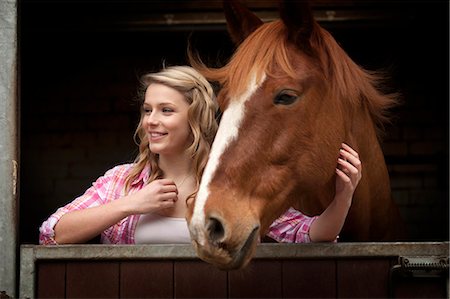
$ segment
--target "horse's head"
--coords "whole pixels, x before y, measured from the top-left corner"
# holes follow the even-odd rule
[[[193,243],[200,257],[222,268],[240,268],[249,261],[260,238],[267,230],[272,222],[296,200],[301,198],[306,207],[320,189],[323,196],[313,200],[322,201],[319,207],[325,207],[333,197],[334,187],[334,170],[341,142],[348,141],[351,124],[349,118],[361,104],[358,84],[369,85],[365,81],[368,75],[356,66],[345,54],[330,35],[315,22],[308,7],[297,1],[281,6],[281,20],[265,24],[249,11],[233,1],[224,1],[228,27],[234,41],[241,44],[228,64],[220,69],[203,69],[203,73],[210,79],[219,81],[222,86],[218,99],[223,115],[195,201],[189,203],[188,221]]]

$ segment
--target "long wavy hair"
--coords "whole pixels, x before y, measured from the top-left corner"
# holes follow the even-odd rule
[[[150,151],[148,137],[143,126],[144,110],[141,108],[145,98],[145,92],[149,85],[153,83],[158,83],[172,88],[183,94],[189,106],[188,111],[188,120],[191,131],[193,143],[186,149],[192,159],[193,170],[195,174],[196,184],[196,190],[189,198],[196,194],[202,174],[207,162],[211,146],[217,131],[218,125],[215,117],[217,109],[217,106],[213,89],[207,80],[198,72],[194,68],[187,66],[172,66],[167,67],[156,73],[150,73],[141,77],[141,87],[140,91],[141,111],[140,121],[135,132],[135,140],[139,148],[139,153],[134,162],[134,167],[126,179],[125,188],[125,192],[128,193],[132,182],[137,179],[145,167],[149,164],[151,170],[149,182],[164,176],[163,172],[159,166],[159,155]]]

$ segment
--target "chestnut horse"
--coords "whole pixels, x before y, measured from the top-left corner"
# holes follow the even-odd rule
[[[191,63],[208,78],[221,84],[218,100],[223,115],[196,198],[188,204],[187,218],[193,243],[200,258],[226,269],[239,268],[248,263],[261,236],[264,236],[271,223],[291,206],[308,215],[318,215],[330,204],[335,192],[335,171],[341,143],[346,142],[359,153],[363,167],[362,179],[355,192],[353,202],[340,238],[349,241],[371,241],[392,240],[398,227],[399,213],[391,198],[388,173],[378,139],[379,130],[387,119],[386,110],[396,104],[395,96],[382,94],[377,88],[380,77],[357,66],[338,45],[334,38],[314,20],[309,7],[299,0],[281,4],[281,19],[265,24],[255,15],[235,1],[223,1],[228,27],[233,40],[240,45],[228,64],[218,69],[208,68],[192,56]]]

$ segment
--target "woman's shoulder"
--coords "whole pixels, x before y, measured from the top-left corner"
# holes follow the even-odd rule
[[[101,176],[97,178],[93,185],[95,191],[100,194],[104,194],[101,196],[105,198],[110,196],[110,192],[116,193],[118,190],[122,190],[129,175],[132,169],[134,164],[122,164],[113,167],[108,170]]]
[[[134,163],[127,163],[129,164],[124,164],[118,165],[110,169],[104,174],[103,179],[110,181],[121,182],[123,182],[128,179],[137,165]],[[145,166],[135,178],[133,173],[133,179],[132,183],[143,180],[144,181],[148,178],[150,170],[150,166]]]
[[[97,179],[96,184],[107,184],[110,182],[124,181],[126,179],[133,168],[134,164],[130,163],[131,164],[123,164],[115,166],[106,171],[104,174]]]
[[[125,163],[127,164],[123,164],[117,165],[113,167],[106,171],[105,176],[121,176],[129,174],[135,165],[134,163]]]

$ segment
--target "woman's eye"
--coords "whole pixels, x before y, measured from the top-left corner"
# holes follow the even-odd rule
[[[149,114],[153,111],[152,110],[147,108],[143,108],[144,113],[147,114]]]
[[[275,105],[289,105],[294,103],[299,97],[298,95],[292,92],[281,91],[278,95],[276,95],[273,101]]]
[[[165,113],[169,113],[173,112],[173,109],[169,108],[164,108],[161,110]]]

